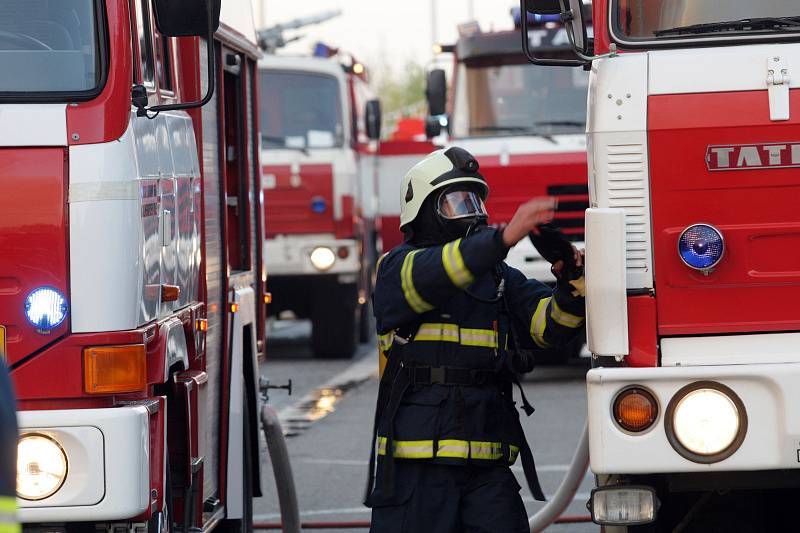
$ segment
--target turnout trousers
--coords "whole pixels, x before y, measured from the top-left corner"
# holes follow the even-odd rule
[[[529,533],[527,514],[520,495],[520,486],[509,467],[504,465],[479,466],[473,465],[448,465],[436,464],[429,461],[395,460],[394,492],[391,498],[381,501],[381,461],[379,461],[375,498],[372,511],[371,533]]]

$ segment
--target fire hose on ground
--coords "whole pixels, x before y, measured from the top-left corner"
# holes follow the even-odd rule
[[[273,530],[282,529],[284,533],[300,533],[301,529],[317,529],[370,528],[370,521],[337,521],[301,522],[297,496],[288,450],[279,419],[275,411],[269,405],[263,405],[261,412],[261,419],[264,429],[278,494],[281,522],[255,522],[252,527],[257,530]],[[578,444],[567,472],[553,497],[529,521],[532,533],[539,533],[552,524],[590,522],[590,516],[561,516],[573,500],[587,470],[589,457],[588,444],[588,422],[584,427]]]

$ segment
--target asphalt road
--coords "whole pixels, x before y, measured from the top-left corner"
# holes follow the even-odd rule
[[[266,362],[262,367],[262,374],[275,384],[282,384],[292,378],[294,392],[290,397],[283,391],[271,391],[269,403],[279,412],[287,438],[303,521],[369,521],[369,510],[361,505],[366,474],[375,397],[377,393],[377,378],[374,343],[363,344],[352,360],[314,360],[308,347],[309,325],[302,322],[277,324],[270,333]],[[534,415],[522,421],[534,452],[541,482],[548,495],[555,492],[567,468],[585,420],[585,387],[583,378],[588,366],[577,362],[568,366],[554,367],[538,367],[523,384],[526,394],[536,408]],[[259,522],[278,522],[280,518],[274,483],[268,457],[263,457],[262,462],[264,496],[255,501],[255,520]],[[585,504],[592,486],[592,479],[588,474],[565,515],[587,515]],[[597,532],[600,528],[590,523],[553,525],[547,530],[554,532]],[[523,499],[530,515],[542,507],[523,489]],[[522,486],[526,487],[519,460],[513,469]],[[337,529],[332,531],[363,532],[367,529]]]

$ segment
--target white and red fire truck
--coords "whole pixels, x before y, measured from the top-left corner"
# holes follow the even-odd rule
[[[588,74],[580,69],[550,69],[530,64],[521,51],[519,30],[481,32],[476,23],[463,30],[453,49],[454,59],[450,101],[447,117],[448,141],[469,151],[479,159],[481,170],[490,185],[490,195],[487,204],[493,223],[509,221],[520,202],[530,197],[548,195],[558,198],[559,204],[554,222],[580,248],[584,244],[584,211],[588,205],[586,174],[585,116]],[[507,261],[531,278],[554,281],[547,264],[526,238],[510,251]],[[565,31],[542,21],[530,29],[530,38],[553,56],[567,55],[571,52]],[[429,84],[428,97],[435,98],[433,87]],[[436,124],[440,117],[431,117]]]
[[[248,529],[252,518],[252,496],[260,494],[257,355],[265,312],[260,241],[261,208],[254,200],[258,178],[257,45],[249,1],[224,0],[218,29],[220,1],[144,0],[0,0],[0,254],[0,351],[5,353],[18,396],[18,517],[27,525],[60,532],[80,527],[110,531]]]
[[[374,214],[375,192],[371,150],[364,121],[370,114],[370,138],[377,139],[380,112],[374,99],[369,105],[364,65],[355,61],[344,66],[335,58],[266,55],[259,63],[261,111],[262,181],[265,214],[264,247],[269,289],[274,298],[269,310],[272,317],[289,310],[298,318],[310,318],[312,323],[312,348],[316,357],[351,357],[359,340],[366,341],[371,332],[368,301],[371,290],[372,270],[377,256]]]
[[[586,279],[588,343],[595,363],[587,378],[591,467],[600,484],[590,501],[596,521],[630,531],[788,531],[797,529],[795,507],[800,478],[800,314],[795,306],[800,294],[800,177],[800,93],[797,88],[800,69],[800,3],[775,0],[714,2],[701,0],[594,0],[594,39],[586,39],[579,1],[570,0],[564,13],[583,64],[591,64],[588,118],[590,207],[586,217],[587,253]],[[538,13],[561,13],[561,1],[531,0],[527,6]]]

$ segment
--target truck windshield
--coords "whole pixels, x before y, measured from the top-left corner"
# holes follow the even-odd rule
[[[583,133],[585,128],[588,73],[580,69],[569,69],[540,67],[526,63],[488,66],[459,66],[456,87],[456,98],[451,119],[451,133],[456,137],[511,135],[548,135],[570,133]]]
[[[614,28],[619,37],[628,40],[648,40],[691,36],[695,38],[700,37],[726,37],[732,33],[773,32],[798,31],[800,24],[800,4],[795,0],[729,0],[722,2],[718,0],[612,0],[615,5],[614,12]]]
[[[260,124],[263,144],[267,146],[298,149],[329,148],[341,146],[343,142],[342,109],[338,80],[332,76],[311,73],[270,70],[261,70],[260,75]]]
[[[100,51],[96,16],[97,8],[95,0],[0,0],[0,79],[0,95],[24,99],[37,93],[62,93],[78,96],[82,93],[95,91],[101,80]]]

